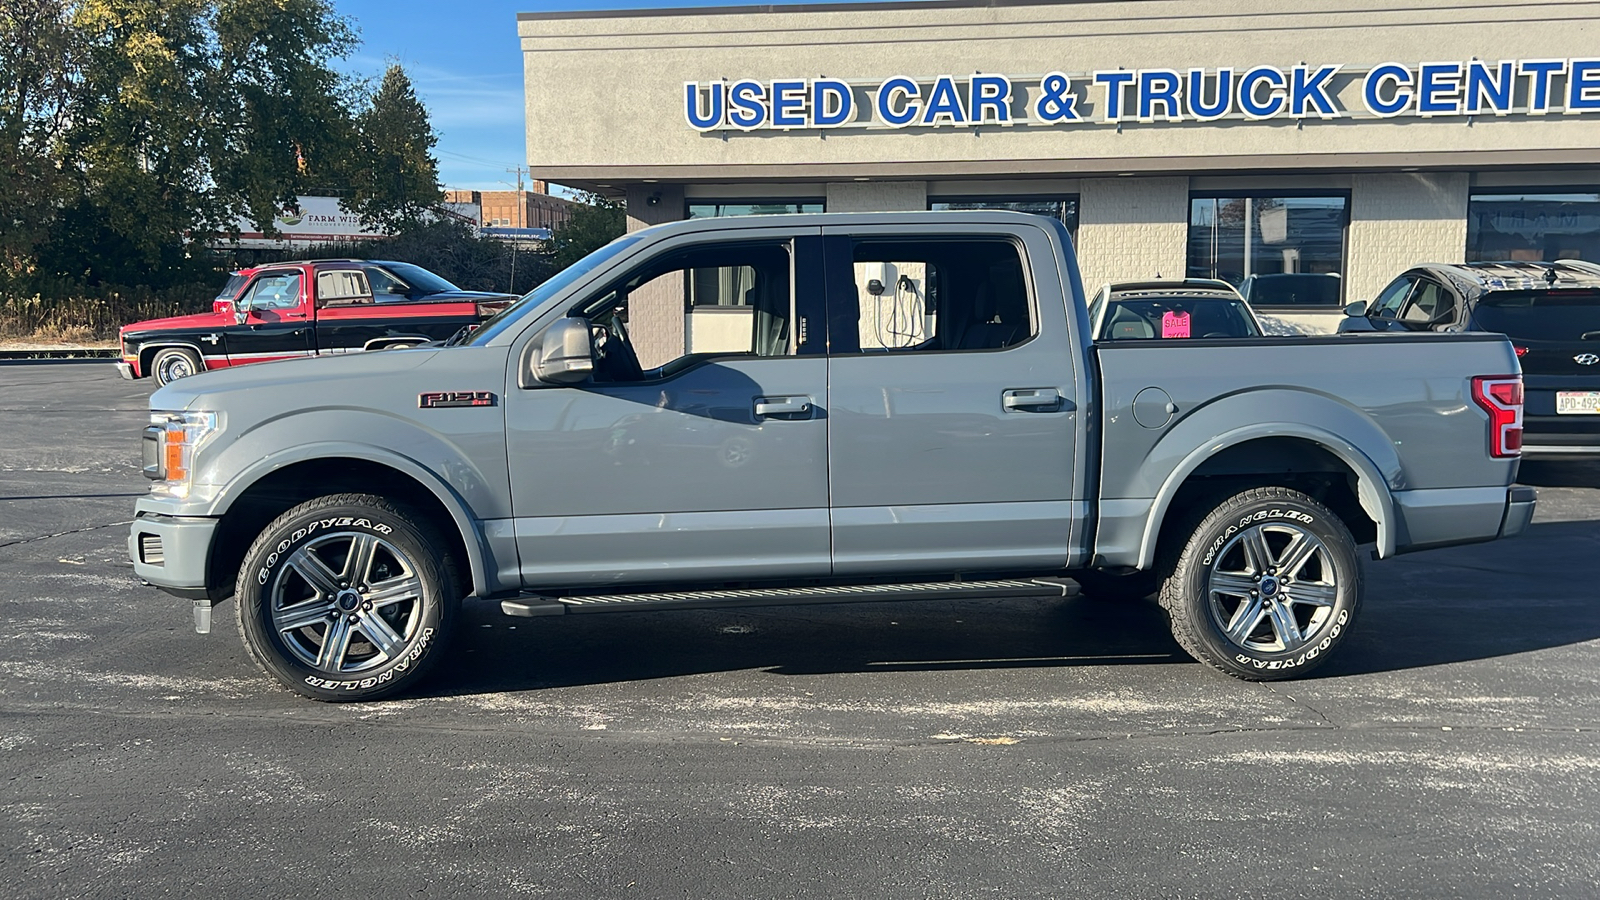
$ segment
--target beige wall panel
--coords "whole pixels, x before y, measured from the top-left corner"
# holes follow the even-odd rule
[[[1153,278],[1159,273],[1164,280],[1184,277],[1186,256],[1188,180],[1183,178],[1084,179],[1080,195],[1080,220],[1076,247],[1085,290],[1092,295],[1103,283]]]
[[[916,181],[912,182],[858,182],[830,183],[826,185],[826,211],[831,212],[863,212],[925,210],[927,206],[926,182]]]
[[[682,356],[685,346],[685,290],[681,275],[670,274],[655,279],[636,290],[629,298],[629,337],[642,366],[650,369]],[[684,213],[684,195],[682,186],[665,184],[630,185],[626,194],[628,232],[666,222],[680,220]],[[657,203],[649,202],[653,195]]]
[[[1402,173],[1355,175],[1353,181],[1347,248],[1345,301],[1370,301],[1382,287],[1405,269],[1423,262],[1460,263],[1465,258],[1468,176],[1463,173]]]
[[[1419,0],[1404,5],[1356,0],[1157,0],[1153,2],[817,12],[533,18],[518,22],[525,52],[528,145],[533,168],[598,179],[614,167],[672,168],[674,177],[692,177],[746,165],[780,176],[835,178],[864,173],[851,166],[878,165],[887,173],[951,178],[972,161],[1017,162],[1011,172],[1075,171],[1109,173],[1164,164],[1170,172],[1225,165],[1228,158],[1267,157],[1270,167],[1304,167],[1357,153],[1502,152],[1558,151],[1586,166],[1600,162],[1600,116],[1435,118],[1198,123],[911,129],[847,129],[831,132],[696,133],[683,119],[683,83],[716,79],[827,76],[876,82],[886,77],[997,72],[1019,78],[1058,69],[1079,73],[1105,68],[1278,65],[1341,63],[1358,68],[1389,61],[1539,58],[1592,55],[1600,45],[1600,5],[1512,0]],[[1340,94],[1346,109],[1362,108],[1354,87]],[[939,176],[917,166],[942,162],[954,167]]]

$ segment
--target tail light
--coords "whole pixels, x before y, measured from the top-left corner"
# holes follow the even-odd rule
[[[1519,359],[1525,356],[1530,352],[1530,348],[1523,346],[1514,346],[1514,350],[1516,355]]]
[[[1496,458],[1514,458],[1520,455],[1523,432],[1523,383],[1520,375],[1504,376],[1476,376],[1472,378],[1472,392],[1474,401],[1488,413],[1490,421],[1489,442],[1490,456]]]

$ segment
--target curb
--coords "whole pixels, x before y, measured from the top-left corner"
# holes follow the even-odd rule
[[[37,360],[80,360],[119,359],[119,351],[114,348],[99,349],[89,348],[0,350],[0,361]]]

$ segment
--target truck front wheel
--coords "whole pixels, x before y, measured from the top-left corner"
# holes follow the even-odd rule
[[[419,516],[383,498],[359,493],[324,496],[295,506],[267,526],[247,553],[235,588],[240,631],[250,654],[266,673],[301,695],[324,701],[374,700],[412,689],[442,653],[459,605],[459,580],[447,544]]]
[[[1225,499],[1195,525],[1163,585],[1159,601],[1169,611],[1174,637],[1194,658],[1224,673],[1248,680],[1280,680],[1300,676],[1323,662],[1349,633],[1362,598],[1362,577],[1354,540],[1344,523],[1322,504],[1303,493],[1282,486],[1250,489]]]
[[[164,386],[178,379],[194,375],[206,370],[199,355],[190,349],[178,347],[168,347],[160,350],[151,358],[150,371],[158,385]]]

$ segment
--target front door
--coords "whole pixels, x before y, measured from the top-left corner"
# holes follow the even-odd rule
[[[241,297],[235,309],[244,315],[244,321],[224,328],[224,337],[229,364],[236,365],[309,356],[314,352],[309,294],[300,269],[266,270],[259,274]]]
[[[595,377],[579,385],[507,389],[506,420],[516,537],[526,585],[532,588],[669,583],[725,584],[827,574],[830,567],[826,467],[826,361],[815,348],[802,343],[800,319],[821,306],[819,237],[807,234],[662,251],[565,311],[589,321],[595,344]]]
[[[825,231],[829,341],[829,472],[835,573],[845,575],[996,570],[1053,570],[1066,566],[1074,521],[1082,518],[1074,477],[1078,438],[1079,394],[1062,290],[1050,246],[1040,231],[1037,241],[976,229],[960,237],[881,228]]]

